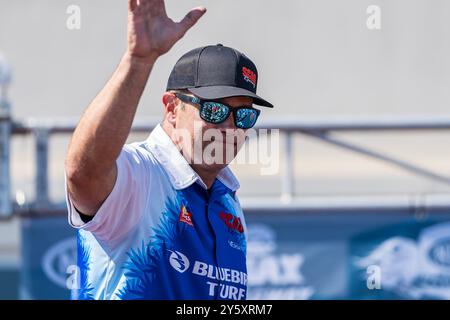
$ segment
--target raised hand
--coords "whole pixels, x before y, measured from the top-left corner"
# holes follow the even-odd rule
[[[128,0],[128,52],[131,56],[150,61],[168,52],[177,41],[182,38],[187,31],[201,18],[206,11],[205,7],[197,7],[193,9],[179,22],[175,22],[167,16],[164,0]]]

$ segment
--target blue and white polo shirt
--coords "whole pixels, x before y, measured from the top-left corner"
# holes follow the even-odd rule
[[[79,286],[73,293],[73,298],[80,299],[223,299],[240,300],[246,298],[247,282],[246,257],[246,228],[243,213],[236,195],[239,184],[228,166],[220,172],[209,192],[199,176],[194,171],[159,124],[144,142],[125,145],[117,160],[118,174],[113,190],[90,222],[84,223],[74,207],[66,190],[69,218],[69,224],[78,229],[78,247]]]

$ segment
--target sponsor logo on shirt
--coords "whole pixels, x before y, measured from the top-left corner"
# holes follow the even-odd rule
[[[228,240],[228,244],[234,249],[241,251],[245,253],[246,252],[246,248],[245,245],[239,243],[231,240]]]
[[[225,223],[228,228],[241,234],[244,232],[243,224],[242,223],[240,218],[230,213],[222,212],[220,212],[219,215],[220,219]]]
[[[181,273],[184,273],[189,267],[190,263],[188,258],[183,254],[177,251],[173,251],[169,250],[171,253],[169,260],[170,265],[177,271]]]
[[[180,210],[179,221],[187,224],[191,226],[193,226],[192,218],[192,214],[191,213],[187,211],[186,207],[183,205]]]
[[[200,261],[195,261],[190,272],[194,275],[201,277],[205,279],[205,284],[207,287],[209,296],[215,297],[219,297],[224,299],[239,300],[245,299],[246,295],[247,277],[247,273],[235,269],[219,267]],[[172,253],[169,257],[170,265],[178,272],[183,273],[188,270],[190,265],[189,260],[185,255],[178,251],[168,250]]]

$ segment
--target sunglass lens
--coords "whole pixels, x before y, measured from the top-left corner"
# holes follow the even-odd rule
[[[254,126],[258,117],[258,112],[254,109],[244,109],[246,108],[237,110],[235,122],[236,122],[236,127],[244,129],[246,129],[250,128]]]
[[[201,111],[201,117],[207,121],[211,123],[215,123],[215,124],[223,122],[228,116],[229,114],[229,108],[223,104],[211,102],[205,102],[203,107]]]

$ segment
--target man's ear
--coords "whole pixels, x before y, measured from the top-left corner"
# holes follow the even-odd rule
[[[162,101],[164,108],[164,119],[170,123],[173,127],[176,127],[176,116],[178,111],[177,104],[177,99],[174,93],[169,92],[165,92],[162,97]]]

